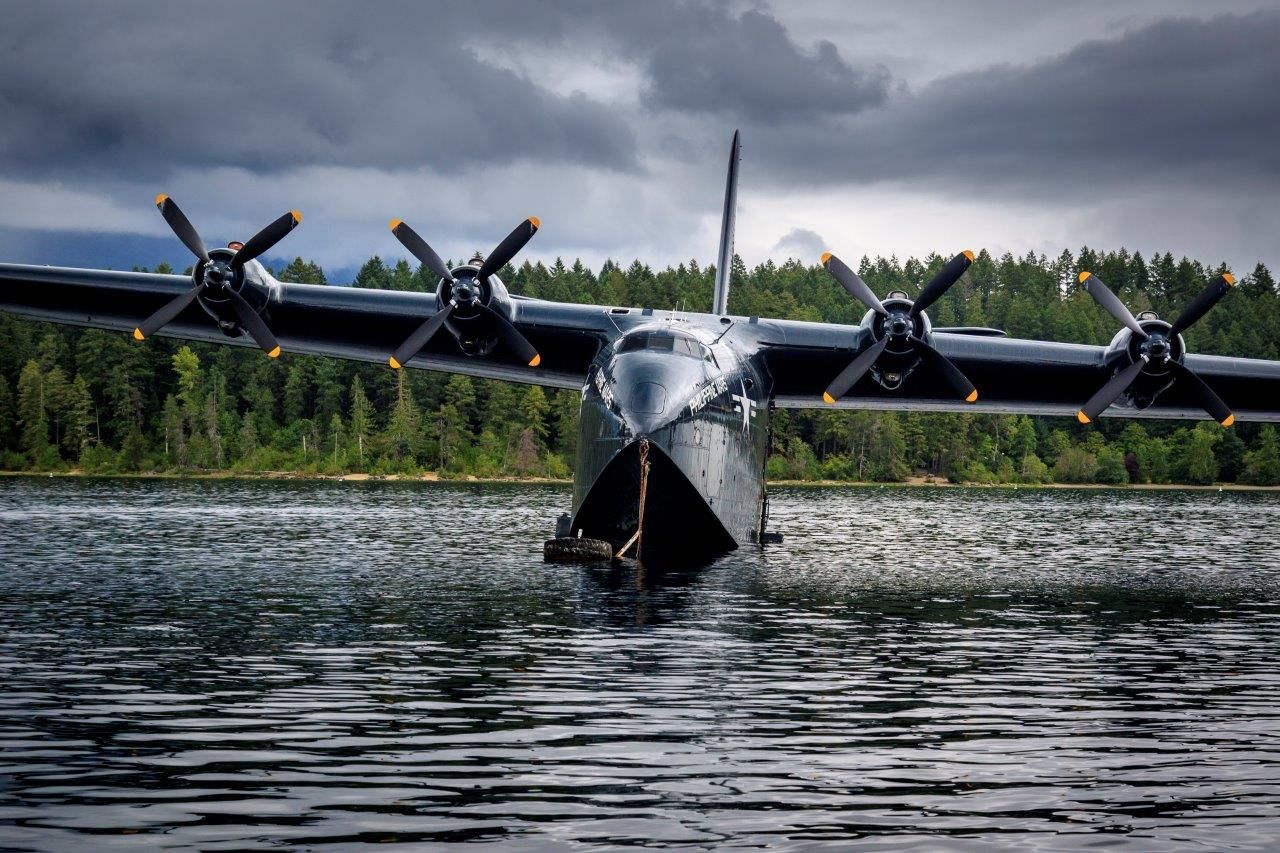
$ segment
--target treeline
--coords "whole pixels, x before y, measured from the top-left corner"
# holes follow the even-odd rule
[[[141,345],[127,335],[28,322],[0,314],[0,467],[10,470],[115,472],[280,471],[460,476],[569,476],[574,461],[579,394],[572,392],[288,354],[274,361],[251,349],[153,339]],[[896,481],[922,473],[966,482],[1087,483],[1280,483],[1280,442],[1273,427],[1242,424],[1226,431],[1215,424],[1107,419],[1087,428],[1065,419],[986,415],[818,411],[775,412],[768,473],[773,478]],[[1116,332],[1115,324],[1075,283],[1082,268],[1098,274],[1134,311],[1153,310],[1171,318],[1221,269],[1166,254],[1147,259],[1124,250],[1099,254],[1085,247],[1077,254],[993,258],[983,251],[958,284],[930,310],[935,325],[996,326],[1014,336],[1103,344]],[[551,266],[526,263],[501,273],[513,293],[571,302],[703,310],[711,301],[715,269],[692,262],[657,271],[637,261],[626,268],[608,261],[598,272],[558,260]],[[747,268],[735,257],[733,313],[856,324],[864,311],[820,268],[793,261]],[[1280,296],[1269,270],[1260,263],[1219,306],[1185,336],[1191,351],[1280,359]],[[946,260],[935,255],[925,259],[864,258],[858,271],[880,295],[897,288],[911,293]],[[432,292],[436,281],[424,269],[373,258],[362,266],[354,286]],[[281,280],[326,284],[323,269],[299,258],[276,273]]]

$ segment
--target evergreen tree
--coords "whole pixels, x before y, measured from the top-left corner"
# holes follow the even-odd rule
[[[1246,453],[1241,480],[1246,483],[1264,486],[1280,485],[1280,444],[1275,427],[1269,423],[1261,427],[1255,449]]]

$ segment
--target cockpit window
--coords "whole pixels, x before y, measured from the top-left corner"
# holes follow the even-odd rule
[[[618,352],[622,353],[641,350],[648,350],[673,352],[702,360],[713,361],[711,351],[699,341],[690,337],[662,332],[641,332],[626,337],[619,345]]]

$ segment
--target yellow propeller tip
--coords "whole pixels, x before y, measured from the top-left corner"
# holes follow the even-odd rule
[[[825,266],[833,256],[831,252],[824,252],[821,257],[821,265]]]
[[[394,218],[390,220],[389,226],[391,231],[393,232],[397,229],[403,224],[403,220],[398,218]]]
[[[165,194],[160,194],[155,197],[155,202],[156,206],[160,206],[166,201],[168,200],[169,196]]]
[[[535,367],[539,366],[541,362],[541,358],[540,354],[535,354],[533,358],[528,362],[528,367]]]
[[[1078,277],[1078,282],[1082,283],[1091,276],[1091,273],[1087,271],[1082,271]]]
[[[539,229],[541,225],[540,219],[535,216],[529,216],[528,220],[532,225],[535,230]]]
[[[303,217],[300,211],[296,210],[292,210],[290,213],[296,225],[301,223]]]
[[[1083,424],[1087,424],[1091,423],[1091,420],[1082,410],[1078,411],[1076,416],[1078,421]]]
[[[973,262],[975,258],[975,254],[972,250],[966,249],[962,253],[968,260],[969,262]]]
[[[836,399],[827,392],[824,391],[822,396],[825,403],[829,405],[833,405],[836,403]]]
[[[1236,278],[1230,273],[1223,273],[1222,278],[1225,280],[1229,287],[1234,287],[1236,283]]]
[[[142,341],[146,338],[139,328],[135,328],[133,332],[133,336],[135,340]]]
[[[1221,426],[1225,428],[1230,427],[1234,424],[1235,420],[1234,414],[1230,414],[1221,422]]]
[[[978,397],[978,392],[975,388],[964,400],[968,403],[973,403],[977,401]]]
[[[388,359],[389,366],[393,369],[397,370],[401,369],[402,365],[393,357]]]
[[[282,352],[281,347],[278,345],[270,351],[266,353],[269,358],[278,358]]]

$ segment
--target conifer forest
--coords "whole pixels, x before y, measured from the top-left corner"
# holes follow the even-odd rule
[[[44,324],[0,314],[0,468],[11,471],[118,473],[283,472],[458,477],[569,477],[574,463],[579,393],[287,353],[273,361],[254,349],[153,338],[139,344],[127,334]],[[773,412],[768,477],[777,480],[899,481],[924,476],[973,483],[1074,483],[1280,484],[1280,440],[1272,425],[1103,418],[1087,427],[1070,419],[1020,416],[812,410]],[[1116,325],[1076,284],[1079,271],[1088,269],[1102,278],[1133,311],[1153,310],[1170,319],[1222,269],[1182,257],[1084,249],[1052,257],[979,254],[969,271],[930,312],[934,326],[996,326],[1011,336],[1105,345]],[[607,261],[599,271],[559,261],[507,267],[500,275],[512,293],[560,301],[698,311],[710,306],[715,270],[692,262],[656,271],[638,261],[626,267]],[[865,310],[816,264],[767,262],[749,270],[736,257],[730,308],[732,314],[857,324]],[[1236,272],[1240,284],[1186,336],[1189,351],[1280,360],[1280,294],[1266,265]],[[912,294],[945,260],[933,254],[926,259],[864,258],[858,271],[879,295],[898,289]],[[434,292],[437,280],[423,269],[374,257],[362,265],[352,286]],[[321,267],[300,258],[273,272],[283,281],[329,284]]]

